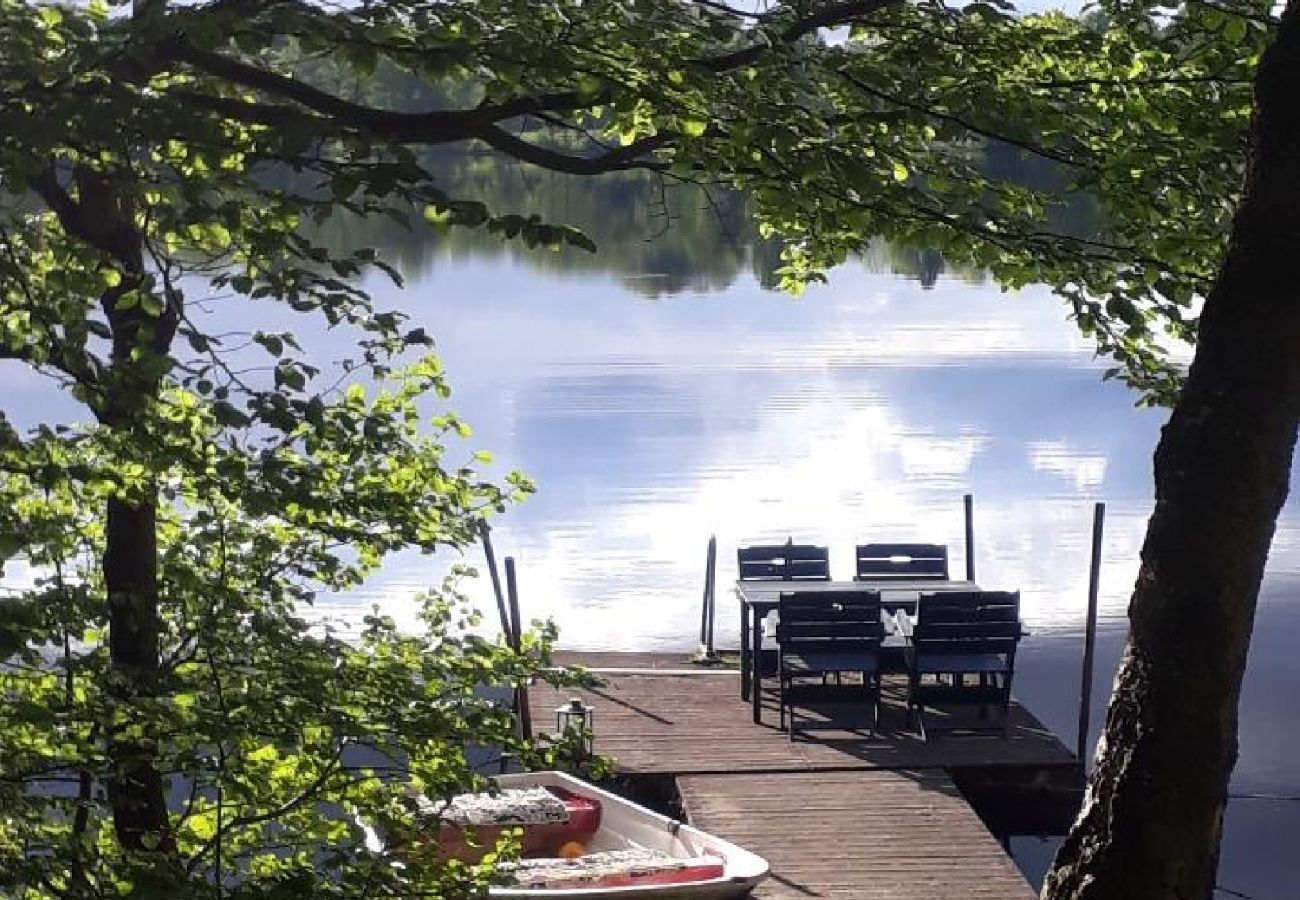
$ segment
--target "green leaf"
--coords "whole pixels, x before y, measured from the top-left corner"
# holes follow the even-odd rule
[[[284,351],[284,342],[280,336],[263,332],[255,332],[252,339],[261,346],[273,357],[280,357]]]
[[[162,314],[164,307],[164,302],[162,298],[153,292],[145,291],[132,292],[138,297],[138,302],[142,311],[149,316],[156,317]]]
[[[1238,44],[1242,42],[1246,35],[1248,26],[1246,20],[1239,15],[1228,15],[1224,22],[1223,29],[1224,38],[1229,42],[1233,44]]]
[[[587,73],[582,73],[574,80],[574,89],[580,98],[588,102],[593,101],[602,94],[606,87],[605,80],[595,75]]]
[[[264,744],[247,753],[246,757],[249,761],[261,763],[274,761],[280,758],[280,754],[277,748],[272,744]]]
[[[681,120],[679,128],[687,137],[696,138],[702,137],[705,133],[708,127],[707,121],[696,119]]]
[[[198,841],[209,841],[217,835],[217,819],[215,811],[191,815],[186,824],[189,830]]]

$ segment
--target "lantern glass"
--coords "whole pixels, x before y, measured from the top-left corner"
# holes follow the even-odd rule
[[[588,756],[593,753],[594,708],[583,703],[581,699],[575,697],[556,709],[556,727],[558,735],[565,735],[571,732],[579,740],[581,753]]]

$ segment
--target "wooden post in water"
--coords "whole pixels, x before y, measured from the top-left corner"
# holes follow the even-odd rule
[[[699,645],[697,661],[706,662],[714,659],[713,638],[714,594],[714,585],[717,545],[716,536],[711,536],[707,546],[705,575],[702,598]]]
[[[484,521],[480,530],[490,577],[498,610],[503,634],[509,645],[511,640],[511,623],[503,593],[494,551],[490,536],[490,526]]]
[[[1079,718],[1076,753],[1085,777],[1087,765],[1085,756],[1087,751],[1095,649],[1099,582],[1105,507],[1104,502],[1096,502],[1094,509],[1089,586],[1080,695]]]
[[[973,520],[973,495],[968,493],[963,496],[964,508],[965,563],[966,571],[966,580],[973,582],[975,578],[974,551]]]
[[[511,647],[517,654],[520,650],[522,630],[518,596],[518,589],[514,557],[506,557],[504,562],[506,578],[506,587],[509,604],[510,617],[508,639]],[[532,741],[532,726],[527,687],[522,686],[516,689],[515,696],[516,711],[522,739],[526,742]]]

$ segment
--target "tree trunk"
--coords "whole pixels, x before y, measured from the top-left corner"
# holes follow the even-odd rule
[[[156,763],[158,747],[156,715],[145,710],[160,688],[160,627],[157,537],[157,492],[152,483],[136,496],[111,498],[107,504],[103,568],[109,620],[110,693],[114,718],[106,735],[111,768],[108,791],[117,838],[125,849],[172,851],[175,847],[168,818],[165,785]],[[150,437],[144,425],[161,387],[167,352],[178,324],[178,299],[166,296],[163,312],[155,317],[144,312],[140,303],[120,305],[131,293],[156,290],[144,260],[144,237],[135,222],[129,191],[121,189],[129,174],[125,171],[108,174],[78,167],[73,172],[78,190],[77,225],[117,261],[123,280],[100,299],[112,333],[112,365],[97,414],[102,424],[148,452]],[[123,724],[141,725],[126,736]]]
[[[1255,110],[1245,188],[1222,268],[1204,308],[1197,351],[1182,394],[1155,453],[1156,502],[1141,555],[1141,566],[1130,606],[1130,632],[1084,806],[1044,885],[1043,898],[1122,898],[1208,900],[1213,895],[1228,782],[1237,754],[1237,703],[1246,662],[1257,596],[1277,516],[1287,494],[1300,407],[1300,301],[1293,261],[1300,248],[1300,0],[1290,0],[1274,44],[1265,55],[1255,78]]]
[[[133,702],[156,694],[160,663],[156,528],[155,506],[150,502],[133,506],[119,500],[109,500],[107,510],[106,543],[104,570],[108,598],[110,663],[119,707],[129,719]],[[109,781],[109,796],[118,841],[127,849],[170,849],[172,845],[163,782],[154,762],[155,748],[150,737],[123,739],[116,728],[109,731],[109,752],[114,774]]]

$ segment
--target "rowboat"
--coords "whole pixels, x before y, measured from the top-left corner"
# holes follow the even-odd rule
[[[666,817],[565,773],[549,771],[505,775],[498,777],[499,795],[465,795],[456,813],[475,826],[480,847],[492,834],[484,828],[521,826],[523,830],[523,859],[501,865],[501,872],[513,883],[494,886],[488,892],[492,900],[713,900],[743,897],[768,875],[768,863],[762,858],[736,845],[677,820]],[[496,798],[531,796],[559,798],[565,812],[519,816],[490,810]],[[459,842],[456,827],[445,824],[448,815],[445,806],[438,844],[453,855],[475,851]],[[474,800],[481,797],[484,802],[476,808]]]

